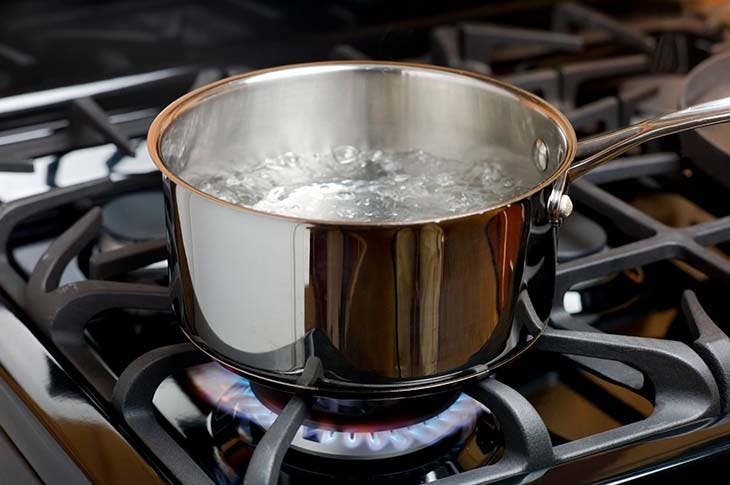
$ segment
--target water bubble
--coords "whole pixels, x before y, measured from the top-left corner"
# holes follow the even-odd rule
[[[357,197],[355,193],[350,191],[345,191],[343,192],[339,192],[335,194],[335,198],[344,201],[354,200]]]
[[[384,152],[381,150],[372,150],[367,156],[367,158],[371,161],[376,163],[382,160],[384,156]]]
[[[448,174],[445,173],[435,174],[434,179],[436,183],[442,186],[449,186],[454,185],[455,182],[452,177]]]
[[[470,160],[455,160],[436,156],[422,150],[390,151],[370,148],[362,151],[351,145],[343,145],[322,153],[304,154],[290,152],[260,160],[241,160],[238,167],[212,173],[182,173],[184,179],[205,192],[227,201],[264,211],[299,217],[327,220],[386,221],[404,222],[440,218],[478,210],[520,193],[536,183],[534,166],[526,159],[525,170],[520,170],[522,157],[499,151]],[[507,164],[510,168],[508,177],[502,167]],[[503,161],[501,165],[493,160]]]
[[[290,167],[297,167],[299,163],[299,156],[292,152],[287,152],[282,155],[280,159],[283,165]]]
[[[350,164],[357,161],[358,157],[360,153],[358,149],[352,146],[348,145],[335,147],[332,151],[333,157],[339,163],[345,165]]]
[[[282,201],[280,200],[284,200],[287,194],[285,187],[277,187],[273,189],[272,189],[267,196],[267,199],[272,199]]]

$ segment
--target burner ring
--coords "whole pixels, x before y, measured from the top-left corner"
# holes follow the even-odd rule
[[[112,200],[103,206],[103,220],[102,225],[104,234],[114,241],[119,245],[130,242],[134,242],[152,239],[161,239],[165,237],[165,223],[164,202],[162,193],[157,190],[147,190],[122,195]]]
[[[305,424],[312,424],[317,428],[335,431],[350,432],[365,432],[389,430],[417,424],[444,411],[454,403],[462,392],[454,391],[408,398],[386,399],[336,399],[325,397],[316,397],[312,399]],[[266,386],[251,382],[251,388],[257,399],[265,406],[278,415],[293,395]]]
[[[335,429],[327,429],[318,423],[309,422],[299,427],[292,441],[292,449],[326,458],[358,460],[375,460],[389,458],[413,453],[438,444],[451,438],[463,440],[475,430],[480,414],[488,412],[479,402],[462,393],[445,409],[424,421],[391,429],[369,428],[365,425],[353,426],[357,431],[339,431]],[[227,391],[221,398],[217,412],[227,413],[236,423],[237,435],[244,441],[253,444],[257,428],[265,432],[272,426],[278,415],[259,400],[250,383],[246,380],[242,380]]]

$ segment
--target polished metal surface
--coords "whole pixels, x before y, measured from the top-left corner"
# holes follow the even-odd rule
[[[577,144],[576,155],[581,160],[570,165],[566,172],[557,178],[548,202],[548,211],[550,219],[554,224],[560,225],[563,219],[572,213],[572,202],[567,194],[569,183],[605,162],[613,159],[634,147],[653,139],[702,127],[730,122],[730,97],[724,97],[685,108],[681,110],[645,120],[637,124],[582,140]]]
[[[166,180],[172,231],[171,281],[176,309],[190,338],[206,352],[249,375],[293,384],[309,356],[317,355],[326,370],[319,391],[386,392],[422,389],[453,382],[480,373],[524,347],[528,340],[527,330],[512,324],[514,296],[533,279],[541,279],[532,303],[541,307],[543,322],[549,311],[555,255],[554,229],[546,219],[542,192],[503,209],[463,219],[403,227],[341,227],[286,220],[228,208]],[[526,269],[524,247],[530,253]]]
[[[256,72],[218,82],[187,95],[166,108],[152,126],[148,142],[152,158],[163,173],[171,255],[170,268],[175,308],[190,339],[210,355],[252,378],[293,388],[309,356],[321,358],[324,377],[307,389],[323,393],[389,393],[433,391],[487,373],[525,349],[541,329],[523,327],[515,309],[519,296],[526,295],[543,323],[547,318],[553,293],[555,265],[555,224],[570,214],[573,205],[565,192],[577,144],[573,130],[562,114],[539,98],[484,76],[449,69],[408,64],[344,62],[293,66]],[[274,154],[322,152],[343,144],[401,152],[416,147],[439,156],[465,160],[486,158],[495,147],[525,156],[504,169],[507,175],[532,170],[541,181],[523,194],[473,213],[406,224],[310,220],[259,212],[212,198],[184,180],[192,173],[240,169]],[[587,160],[576,165],[575,175],[651,137],[727,119],[728,106],[697,108],[616,133],[608,147],[600,142],[582,145]],[[599,153],[590,158],[589,144]]]
[[[298,154],[329,153],[333,147],[345,145],[396,152],[419,149],[442,158],[461,160],[483,160],[493,157],[496,149],[524,157],[523,162],[502,167],[506,177],[541,181],[529,190],[476,211],[482,213],[522,199],[547,186],[567,164],[575,138],[571,125],[557,110],[539,98],[506,84],[468,72],[413,64],[333,62],[298,65],[255,72],[217,82],[186,95],[165,109],[150,129],[150,150],[158,165],[169,178],[193,191],[198,189],[186,181],[194,175],[252,168],[268,157],[290,152]],[[531,161],[538,139],[544,146],[542,156],[547,169],[540,169]],[[355,221],[320,221],[341,225],[362,225]],[[455,214],[452,220],[473,214]],[[239,210],[255,211],[228,203]]]
[[[71,472],[59,466],[58,462],[43,461],[53,446],[60,446],[80,470],[89,483],[122,484],[161,484],[164,480],[98,410],[27,328],[7,308],[0,306],[0,323],[3,329],[3,337],[0,341],[0,388],[8,388],[22,401],[23,405],[47,431],[52,441],[44,441],[40,432],[28,437],[28,445],[40,446],[43,452],[21,449],[35,467],[35,472],[47,483],[74,483],[67,478]],[[25,443],[16,441],[16,446],[22,447]],[[7,419],[13,416],[5,409]],[[16,421],[12,424],[17,427],[22,424]]]
[[[203,89],[165,110],[151,131],[153,159],[164,160],[167,209],[172,253],[171,272],[176,309],[190,338],[208,353],[249,376],[291,386],[310,355],[321,358],[325,375],[315,387],[320,392],[387,393],[433,389],[484,373],[524,348],[532,336],[512,320],[516,296],[533,279],[543,280],[533,302],[547,319],[555,256],[554,232],[544,214],[545,182],[507,205],[438,221],[425,221],[408,225],[313,221],[265,214],[224,203],[199,192],[176,176],[204,167],[224,171],[274,153],[320,151],[342,143],[397,151],[416,147],[453,158],[482,157],[499,145],[525,155],[525,166],[546,178],[557,172],[573,135],[565,119],[538,98],[502,85],[448,70],[399,64],[321,64],[265,72],[241,77]],[[541,150],[544,172],[531,159],[538,135],[545,147]]]
[[[584,174],[604,162],[614,158],[633,147],[659,137],[665,136],[697,128],[723,123],[730,121],[730,97],[724,97],[699,104],[668,114],[646,120],[637,124],[583,141],[582,144],[592,144],[596,146],[606,146],[599,151],[572,165],[568,171],[568,179],[572,180]]]

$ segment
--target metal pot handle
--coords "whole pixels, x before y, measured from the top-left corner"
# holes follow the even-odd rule
[[[558,224],[572,212],[572,203],[566,194],[569,183],[599,165],[614,158],[635,146],[653,139],[687,130],[730,121],[730,97],[726,97],[693,106],[668,114],[646,120],[628,127],[595,136],[579,141],[577,146],[576,159],[580,159],[572,164],[564,174],[556,182],[548,201],[548,213],[552,222]]]

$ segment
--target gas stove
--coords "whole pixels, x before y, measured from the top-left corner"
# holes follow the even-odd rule
[[[662,1],[639,7],[613,3],[590,8],[573,3],[529,2],[498,3],[454,2],[449,11],[427,2],[415,10],[388,9],[378,2],[334,2],[312,9],[245,2],[223,5],[107,4],[32,19],[20,11],[0,54],[11,66],[0,72],[0,246],[0,321],[4,332],[0,344],[0,457],[15,481],[77,483],[388,483],[419,484],[643,482],[682,478],[717,468],[730,450],[730,317],[725,300],[730,279],[730,205],[721,179],[684,152],[677,137],[652,142],[590,173],[570,188],[577,211],[561,228],[556,288],[550,325],[531,350],[493,376],[453,392],[397,399],[339,399],[287,394],[250,381],[213,362],[185,339],[171,310],[166,258],[165,217],[160,182],[143,144],[148,125],[162,107],[191,89],[234,73],[276,64],[327,59],[389,59],[430,63],[487,73],[538,94],[563,109],[581,136],[597,133],[675,109],[686,72],[706,58],[728,49],[724,27],[712,18]],[[39,81],[36,75],[54,49],[77,53],[54,79]],[[528,300],[520,300],[516,313],[526,326],[540,327]],[[97,9],[120,16],[92,28]],[[310,359],[302,379],[317,373],[317,359]],[[281,35],[271,36],[271,25],[279,26]]]

